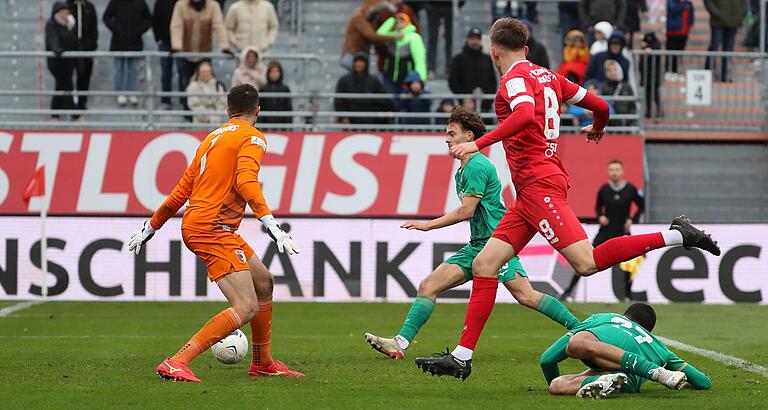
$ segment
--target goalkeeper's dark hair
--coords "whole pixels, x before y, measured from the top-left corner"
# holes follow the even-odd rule
[[[257,89],[252,84],[242,84],[234,87],[230,90],[227,96],[227,101],[228,109],[232,117],[236,117],[242,115],[251,115],[255,113],[259,105],[259,97]]]
[[[453,110],[449,119],[448,124],[456,124],[461,127],[465,131],[471,131],[473,134],[473,140],[476,140],[481,137],[486,133],[486,127],[479,113],[467,109],[460,106]]]
[[[655,326],[656,320],[656,314],[654,308],[645,303],[634,303],[625,310],[624,315],[629,319],[639,324],[649,332],[652,332]]]

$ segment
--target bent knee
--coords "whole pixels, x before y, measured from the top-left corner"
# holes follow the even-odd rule
[[[475,258],[472,264],[472,267],[474,276],[485,277],[493,277],[498,275],[498,271],[499,267],[497,267],[489,261],[481,258]]]
[[[577,358],[584,358],[589,352],[590,347],[588,341],[575,336],[570,339],[566,348],[566,352],[570,357]]]
[[[438,292],[437,286],[434,281],[428,278],[426,278],[419,283],[418,292],[418,296],[431,297],[435,297]]]

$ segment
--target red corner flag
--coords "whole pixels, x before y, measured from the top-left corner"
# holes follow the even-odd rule
[[[30,198],[32,197],[45,195],[45,171],[44,166],[38,168],[27,185],[23,193],[22,197],[26,207],[28,207]]]

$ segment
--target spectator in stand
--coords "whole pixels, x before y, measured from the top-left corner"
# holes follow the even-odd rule
[[[448,116],[442,117],[437,117],[433,120],[435,125],[448,125],[449,116],[453,111],[456,107],[455,101],[452,99],[442,99],[440,103],[437,108],[436,113],[448,114]]]
[[[259,90],[264,93],[290,93],[291,91],[289,87],[283,83],[283,69],[280,63],[276,61],[271,61],[267,67],[267,83]],[[290,97],[261,97],[260,102],[261,112],[283,111],[287,112],[292,111],[292,103]],[[264,122],[269,123],[282,123],[289,124],[293,122],[292,116],[270,116],[265,118]]]
[[[341,66],[353,73],[353,60],[359,53],[363,53],[367,56],[370,52],[370,48],[372,44],[384,44],[402,38],[402,34],[398,33],[391,35],[383,35],[379,34],[369,20],[384,8],[388,7],[395,10],[390,2],[379,0],[362,0],[361,4],[352,14],[347,24],[345,40],[341,50]]]
[[[421,34],[420,24],[419,24],[417,15],[413,8],[407,4],[402,0],[386,0],[391,4],[383,8],[373,17],[372,26],[378,29],[385,21],[399,13],[404,13],[408,15],[411,20],[412,24],[416,27],[416,31]],[[384,72],[384,62],[392,57],[387,43],[374,43],[374,46],[377,57],[377,67],[379,72]]]
[[[586,37],[582,31],[574,29],[568,32],[565,38],[565,44],[563,50],[563,61],[556,71],[576,84],[583,84],[585,75],[590,58],[590,54],[587,45]]]
[[[95,8],[91,2],[87,0],[68,0],[68,6],[76,22],[74,29],[78,40],[78,51],[93,51],[97,49],[98,41],[98,18]],[[75,59],[75,72],[77,76],[76,87],[77,91],[88,91],[92,74],[94,59],[89,57]],[[78,95],[76,108],[84,111],[87,107],[87,96]]]
[[[601,83],[606,80],[604,66],[606,60],[616,60],[621,66],[623,72],[628,74],[630,67],[630,61],[623,55],[623,51],[626,41],[622,32],[616,32],[610,36],[608,43],[608,50],[593,56],[590,60],[587,69],[585,80],[596,80]]]
[[[409,98],[401,100],[401,111],[409,113],[429,113],[431,110],[431,100],[423,95],[431,93],[425,87],[424,83],[417,72],[413,71],[406,77],[404,84],[404,91]],[[400,124],[429,124],[431,119],[427,118],[401,117]]]
[[[368,70],[369,64],[369,58],[367,53],[359,53],[353,57],[352,64],[352,71],[339,79],[336,88],[336,93],[386,94],[384,88],[377,78],[369,74]],[[345,112],[349,111],[372,112],[391,111],[392,108],[389,100],[380,98],[362,99],[358,98],[339,98],[337,97],[334,102],[334,111]],[[342,115],[337,118],[337,123],[348,124],[368,124],[387,123],[386,119],[382,117],[346,117]]]
[[[187,94],[206,94],[204,95],[192,95],[188,96],[188,100],[190,109],[194,113],[193,118],[194,123],[218,124],[225,121],[227,105],[225,92],[227,88],[215,77],[211,63],[204,61],[198,64],[196,71],[186,89]],[[206,113],[210,111],[215,111],[219,114]]]
[[[693,26],[695,20],[694,13],[694,6],[690,0],[667,0],[666,41],[666,50],[684,50],[686,46],[691,27]],[[678,75],[679,69],[678,65],[679,57],[675,56],[669,56],[666,61],[666,71],[671,74],[669,79],[672,81],[681,80]]]
[[[226,14],[225,24],[229,41],[236,50],[240,51],[249,46],[254,46],[263,53],[269,50],[275,42],[279,28],[278,18],[273,4],[265,0],[238,0],[230,6]]]
[[[513,17],[519,19],[525,19],[533,22],[537,25],[539,23],[538,18],[537,1],[525,1],[525,12],[522,11],[522,6],[519,1],[505,0],[491,0],[492,20],[492,24],[497,20],[504,17]]]
[[[453,52],[453,5],[451,1],[426,1],[426,10],[428,26],[428,41],[429,47],[427,50],[427,65],[430,69],[430,74],[429,79],[433,79],[437,70],[438,39],[442,37],[445,44],[444,53],[446,64],[449,62]],[[439,30],[442,21],[443,35],[439,36]],[[465,1],[461,0],[458,7],[463,7]],[[426,79],[428,77],[421,77]]]
[[[592,29],[592,33],[594,36],[594,41],[590,47],[590,55],[593,56],[602,52],[607,51],[608,47],[608,40],[614,32],[614,28],[609,22],[605,21],[601,21],[594,25]]]
[[[73,88],[73,75],[75,63],[74,59],[61,57],[62,53],[68,51],[76,51],[78,47],[77,35],[73,30],[76,22],[65,2],[55,2],[52,8],[51,17],[45,24],[45,42],[46,50],[54,52],[54,57],[47,57],[47,66],[55,81],[55,91],[71,92]],[[56,95],[52,97],[50,106],[51,110],[70,110],[76,108],[71,94],[66,95]],[[51,118],[57,122],[60,118],[59,114],[53,114]]]
[[[522,20],[523,22],[528,28],[529,35],[527,45],[528,49],[527,60],[537,65],[545,68],[549,68],[550,64],[548,52],[544,45],[536,40],[533,34],[532,25],[530,21],[526,20]]]
[[[614,60],[606,60],[604,64],[606,79],[602,86],[601,95],[605,96],[622,97],[635,95],[629,84],[626,82],[624,73],[619,63]],[[634,112],[634,104],[630,101],[612,101],[615,109],[615,113],[620,114],[630,114]],[[623,125],[627,122],[624,120],[611,120],[609,125]]]
[[[104,23],[112,33],[112,37],[110,45],[110,51],[143,51],[142,35],[151,27],[152,22],[150,10],[144,0],[110,0],[104,13],[103,18]],[[139,73],[139,64],[142,58],[136,57],[114,57],[115,90],[133,92],[138,91]],[[129,96],[119,95],[117,99],[119,105],[124,106],[128,103],[134,106],[138,106],[138,98],[134,95]]]
[[[399,13],[394,17],[389,19],[376,31],[381,35],[401,34],[400,39],[389,44],[391,58],[385,61],[382,76],[382,83],[387,91],[394,94],[399,94],[402,90],[405,78],[414,70],[422,78],[427,78],[426,51],[422,37],[417,32],[408,15],[404,13]]]
[[[592,112],[574,104],[569,106],[568,113],[574,116],[575,125],[582,127],[592,124],[594,120]],[[584,88],[589,92],[595,95],[600,95],[602,86],[601,83],[596,80],[587,80],[584,84]],[[614,114],[615,110],[612,102],[608,100],[605,100],[609,107],[610,114]]]
[[[477,110],[477,105],[475,99],[471,98],[462,98],[460,106],[463,108],[470,111],[476,112]]]
[[[453,57],[451,61],[448,79],[448,84],[451,91],[456,94],[470,94],[479,88],[484,94],[494,94],[497,90],[496,70],[489,55],[483,52],[482,43],[482,33],[480,29],[475,27],[470,29],[468,33],[466,42],[462,52]],[[482,102],[483,111],[489,111],[492,107],[492,100]]]
[[[710,15],[711,38],[708,51],[717,51],[722,47],[723,52],[733,51],[737,32],[743,23],[747,10],[747,4],[745,0],[704,0],[704,4]],[[728,71],[728,58],[724,56],[721,60],[720,73],[719,79],[723,82],[729,82]],[[712,60],[708,57],[705,61],[705,68],[708,69],[712,68]]]
[[[639,58],[640,82],[645,90],[645,105],[646,109],[645,118],[651,118],[653,113],[652,109],[655,104],[656,112],[655,110],[656,117],[662,117],[662,110],[659,89],[661,85],[662,77],[661,56],[657,55],[650,55],[650,53],[642,53]],[[642,49],[648,52],[661,49],[661,45],[654,32],[646,32],[642,39]]]
[[[246,46],[240,53],[240,61],[239,65],[234,71],[231,80],[231,88],[241,84],[251,84],[259,91],[267,82],[267,67],[261,60],[258,48],[254,46]]]
[[[213,0],[178,0],[174,7],[170,27],[172,52],[213,52],[213,36],[217,38],[218,44],[222,52],[231,54],[228,40],[219,3]],[[177,66],[179,89],[181,90],[186,88],[199,62],[208,59],[196,58],[181,58],[176,60]],[[182,97],[182,104],[186,107],[186,99]]]
[[[174,7],[177,0],[157,0],[154,5],[153,12],[153,23],[152,28],[159,51],[166,52],[171,52],[171,36],[170,31],[171,19]],[[164,57],[160,59],[161,73],[161,86],[162,92],[172,92],[173,65],[173,57]],[[172,98],[164,95],[161,99],[161,104],[160,109],[165,110],[171,109],[172,105]]]
[[[633,42],[634,34],[640,31],[641,27],[641,13],[644,17],[648,10],[646,0],[626,0],[627,10],[623,24],[627,36],[628,46],[629,50],[633,48]]]
[[[581,29],[582,27],[579,16],[579,3],[572,1],[562,1],[558,3],[559,25],[561,33],[567,33],[574,29]]]
[[[581,0],[579,4],[579,11],[581,23],[584,28],[589,28],[602,21],[606,21],[616,28],[620,28],[624,23],[627,7],[626,0]]]

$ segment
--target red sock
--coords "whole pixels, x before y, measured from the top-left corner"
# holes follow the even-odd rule
[[[595,248],[593,252],[593,256],[598,272],[609,268],[619,263],[633,259],[652,250],[661,248],[666,246],[662,233],[652,233],[632,236],[624,236],[611,239]]]
[[[491,313],[494,306],[498,285],[498,278],[494,277],[474,277],[473,282],[471,296],[467,308],[465,323],[459,343],[460,346],[474,350],[481,333]]]

